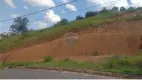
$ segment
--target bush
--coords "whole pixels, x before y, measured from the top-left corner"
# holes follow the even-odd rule
[[[128,17],[127,19],[128,21],[141,20],[142,18],[142,16],[140,15],[135,15],[137,16]]]
[[[99,12],[100,14],[108,12],[109,10],[108,11],[106,7],[105,7],[100,11]]]
[[[72,59],[66,58],[62,61],[72,61],[70,60]]]
[[[97,50],[94,54],[93,52],[93,56],[99,56],[98,53],[98,52]]]
[[[49,62],[53,60],[53,57],[51,56],[47,56],[45,57],[44,58],[44,62]]]
[[[136,61],[135,59],[135,64],[133,64],[137,67],[142,69],[142,57],[137,57]]]
[[[125,74],[131,74],[133,72],[130,70],[123,70],[122,73]]]
[[[21,37],[20,38],[21,40],[24,39],[28,38],[30,35],[29,33],[23,33]]]
[[[86,12],[85,17],[86,18],[92,17],[97,15],[98,13],[97,12],[89,11],[90,12]]]
[[[68,23],[68,20],[66,19],[62,19],[61,21],[56,24],[65,25]]]
[[[130,66],[128,65],[132,66],[133,65],[133,61],[129,58],[127,57],[123,57],[125,58],[121,58],[118,60],[118,64],[120,64],[120,66]]]
[[[142,68],[142,56],[135,56],[133,57],[122,57],[116,58],[118,57],[113,57],[106,63],[106,67],[109,68],[114,68],[125,67],[129,67]]]
[[[113,68],[116,68],[117,66],[117,60],[115,58],[111,58],[107,63],[106,61],[105,67],[107,68],[111,68],[109,69]]]
[[[85,19],[81,16],[78,16],[77,15],[76,20],[78,20]]]

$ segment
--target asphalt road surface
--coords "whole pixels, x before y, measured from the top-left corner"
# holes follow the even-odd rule
[[[7,69],[3,70],[0,70],[0,79],[113,79],[112,77],[108,77],[96,75],[91,75],[83,73],[67,72],[63,71],[65,72],[54,71],[50,70],[43,70],[27,69]]]

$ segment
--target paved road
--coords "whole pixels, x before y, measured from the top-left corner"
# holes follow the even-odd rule
[[[95,75],[91,75],[83,73],[81,74],[82,73],[67,72],[62,72],[45,70],[40,70],[26,69],[8,69],[4,70],[0,70],[0,79],[102,79],[106,78],[109,79],[112,77],[107,77]]]

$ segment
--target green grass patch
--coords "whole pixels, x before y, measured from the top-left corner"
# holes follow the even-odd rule
[[[135,74],[142,75],[142,56],[126,56],[128,57],[122,56],[115,56],[111,58],[108,61],[101,63],[86,62],[82,62],[76,61],[66,58],[64,60],[58,61],[54,60],[46,62],[45,61],[41,62],[9,62],[4,65],[1,65],[1,67],[17,67],[21,66],[32,67],[55,67],[70,68],[76,69],[91,70],[97,70],[107,72],[112,72],[126,74]]]
[[[11,62],[7,63],[4,65],[2,66],[4,67],[8,67],[6,66],[13,67],[18,67],[22,66],[31,67],[40,67],[38,66],[43,67],[60,67],[67,68],[82,69],[96,69],[98,65],[99,64],[93,63],[83,62],[79,62],[71,60],[67,61],[58,61],[52,60],[54,61],[46,62]]]
[[[92,63],[94,64],[85,62],[80,62],[69,60],[71,61],[53,61],[49,62],[45,63],[47,62],[42,62],[37,64],[31,65],[34,66],[38,66],[47,67],[45,66],[52,67],[59,67],[68,68],[81,69],[96,69],[98,65],[99,64]]]
[[[111,58],[104,64],[103,65],[105,69],[103,70],[114,72],[116,72],[128,74],[142,74],[142,56],[126,56],[128,57],[124,56],[120,57],[122,56],[115,56]]]
[[[14,67],[27,66],[31,66],[32,64],[36,64],[36,62],[9,62],[3,65],[0,66],[5,67]]]

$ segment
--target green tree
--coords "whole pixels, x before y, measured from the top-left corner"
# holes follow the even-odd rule
[[[28,28],[27,28],[29,20],[27,19],[29,18],[22,17],[18,17],[14,19],[13,23],[10,27],[10,31],[16,33],[23,34],[23,33],[28,31]]]
[[[86,13],[85,16],[87,18],[92,17],[98,14],[97,13],[97,12],[90,11]]]
[[[78,20],[85,19],[81,16],[78,16],[77,15],[76,20]]]
[[[67,19],[63,19],[59,22],[57,23],[63,25],[64,25],[68,23],[68,20]]]
[[[112,11],[118,11],[120,9],[118,7],[114,7],[113,6]]]
[[[129,12],[131,12],[135,11],[135,8],[134,7],[130,7],[126,10]]]
[[[122,7],[121,6],[120,11],[126,11],[126,8]]]
[[[103,13],[108,12],[108,11],[105,7],[98,13]]]

